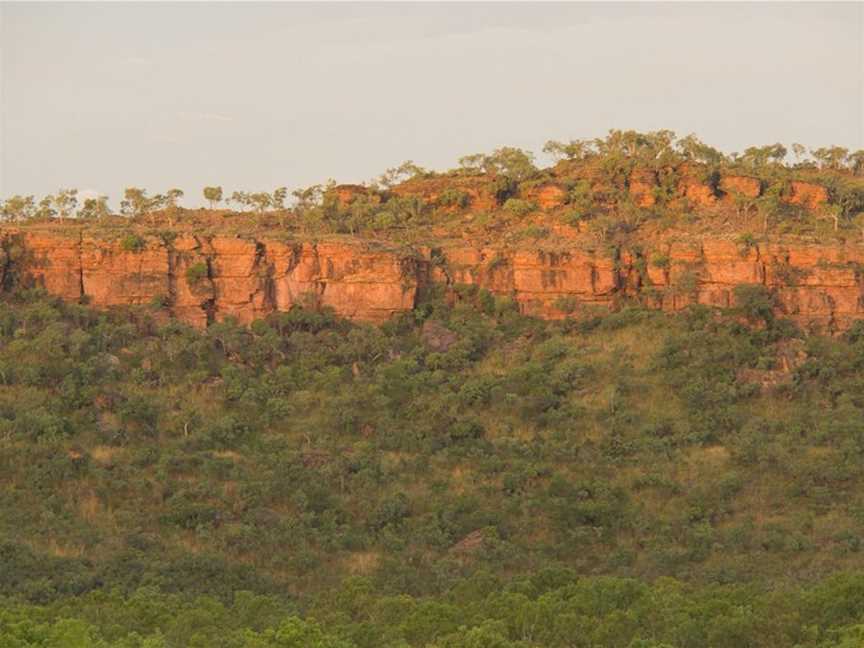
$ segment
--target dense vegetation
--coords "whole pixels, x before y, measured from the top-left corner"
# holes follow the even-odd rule
[[[864,328],[855,328],[842,338],[807,337],[774,316],[764,287],[739,288],[740,311],[724,314],[696,307],[676,317],[633,307],[602,317],[543,322],[520,316],[510,301],[458,286],[453,301],[432,292],[416,310],[379,328],[348,323],[328,313],[295,309],[244,328],[224,321],[199,332],[175,322],[159,325],[147,308],[98,312],[29,291],[8,292],[0,305],[0,625],[0,646],[144,646],[536,648],[542,646],[692,647],[703,646],[858,646],[864,634],[864,426]]]

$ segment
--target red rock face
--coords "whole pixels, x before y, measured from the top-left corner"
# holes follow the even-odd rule
[[[170,242],[148,237],[140,250],[130,252],[117,241],[56,229],[39,230],[23,228],[1,231],[4,272],[10,267],[27,282],[69,301],[85,300],[95,307],[163,304],[163,311],[197,327],[232,317],[244,324],[295,305],[332,307],[340,317],[377,323],[414,308],[418,287],[428,282],[477,285],[497,295],[514,298],[523,314],[556,320],[594,308],[614,308],[622,297],[637,299],[649,306],[674,311],[695,303],[725,308],[735,305],[735,286],[761,283],[774,291],[779,299],[778,314],[827,332],[843,331],[864,316],[864,244],[824,246],[803,243],[743,245],[719,237],[686,242],[671,239],[642,242],[639,248],[610,250],[573,227],[564,250],[508,249],[490,244],[451,243],[436,251],[434,264],[430,248],[409,252],[371,248],[361,241],[289,242],[264,238],[256,240],[226,237],[179,236]]]
[[[339,206],[344,207],[349,205],[359,198],[364,197],[372,196],[375,202],[380,202],[380,196],[372,192],[366,187],[362,185],[350,184],[344,184],[333,187],[330,191]]]
[[[116,241],[38,232],[4,232],[3,239],[19,235],[21,251],[14,259],[27,283],[45,288],[48,292],[72,302],[82,300],[96,307],[162,304],[176,317],[197,327],[230,317],[247,324],[277,310],[289,310],[294,304],[328,306],[345,318],[380,323],[395,313],[413,309],[420,272],[417,259],[387,251],[369,251],[356,244],[328,243],[295,245],[269,240],[252,241],[235,238],[180,236],[169,245],[159,239],[147,239],[143,249],[128,252]]]
[[[629,192],[636,205],[640,207],[651,207],[655,205],[656,201],[654,190],[657,184],[655,174],[647,170],[636,170],[631,173],[629,180]]]
[[[756,178],[745,176],[722,176],[719,185],[722,191],[732,197],[738,194],[751,198],[757,198],[761,193],[761,182]]]
[[[567,196],[566,191],[561,187],[555,184],[543,184],[526,191],[522,192],[523,198],[535,202],[538,207],[542,210],[550,210],[561,206],[565,203]]]
[[[828,194],[827,190],[824,186],[811,183],[796,181],[791,182],[791,190],[790,194],[786,200],[791,204],[798,204],[812,210],[818,209],[820,206],[828,201]]]

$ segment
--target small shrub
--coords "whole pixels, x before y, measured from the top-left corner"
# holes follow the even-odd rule
[[[439,196],[437,201],[441,206],[448,207],[466,208],[470,202],[470,197],[468,193],[454,188],[448,188]]]
[[[548,237],[550,233],[549,229],[545,227],[537,225],[531,225],[523,230],[522,233],[523,236],[528,238],[539,239]]]
[[[735,287],[733,291],[736,309],[744,315],[749,321],[761,321],[768,323],[772,321],[776,298],[772,291],[760,284],[742,284]]]
[[[189,267],[186,271],[186,278],[188,283],[193,286],[198,284],[208,276],[208,269],[206,263],[202,262],[197,262]]]
[[[554,301],[553,305],[557,310],[568,315],[574,313],[578,306],[578,300],[572,296],[560,296]]]
[[[146,240],[137,234],[129,234],[121,240],[121,248],[125,251],[135,253],[142,251],[146,246]]]
[[[656,268],[665,269],[669,269],[671,262],[669,255],[658,254],[651,257],[651,265]]]
[[[503,208],[507,211],[517,216],[524,216],[536,210],[537,206],[533,202],[521,199],[514,198],[510,198],[504,203]]]

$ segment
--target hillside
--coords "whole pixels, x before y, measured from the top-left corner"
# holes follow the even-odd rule
[[[527,171],[511,153],[493,158],[510,166],[399,178],[379,187],[337,185],[299,194],[297,206],[249,211],[164,209],[80,219],[32,218],[3,224],[0,315],[0,646],[294,648],[789,647],[852,648],[864,637],[864,442],[862,242],[857,218],[863,180],[850,169],[819,169],[744,162],[574,154],[551,169]]]

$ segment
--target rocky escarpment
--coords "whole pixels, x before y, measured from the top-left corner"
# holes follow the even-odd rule
[[[652,307],[674,311],[695,303],[726,308],[735,305],[735,286],[760,283],[774,290],[780,314],[824,331],[842,331],[864,315],[864,246],[847,244],[827,246],[802,243],[743,244],[721,238],[684,241],[670,238],[628,247],[602,247],[575,236],[565,250],[512,249],[453,241],[438,248],[409,249],[369,245],[357,239],[312,242],[183,235],[172,238],[141,238],[135,245],[82,232],[24,229],[2,232],[2,285],[10,285],[13,277],[70,301],[82,301],[97,307],[149,304],[199,328],[231,316],[244,324],[297,304],[327,306],[349,319],[379,323],[414,307],[419,289],[425,284],[475,285],[515,301],[524,314],[555,320],[587,310],[612,308],[630,298]]]
[[[79,234],[10,230],[2,234],[4,285],[14,273],[23,284],[44,287],[48,292],[70,301],[83,301],[97,307],[128,305],[154,305],[188,323],[199,327],[231,316],[246,324],[271,312],[289,310],[294,304],[332,307],[340,316],[361,321],[382,322],[394,313],[414,308],[418,273],[411,265],[417,262],[409,255],[373,250],[366,245],[335,242],[307,243],[184,235],[170,240],[159,238],[140,238],[131,243]]]

